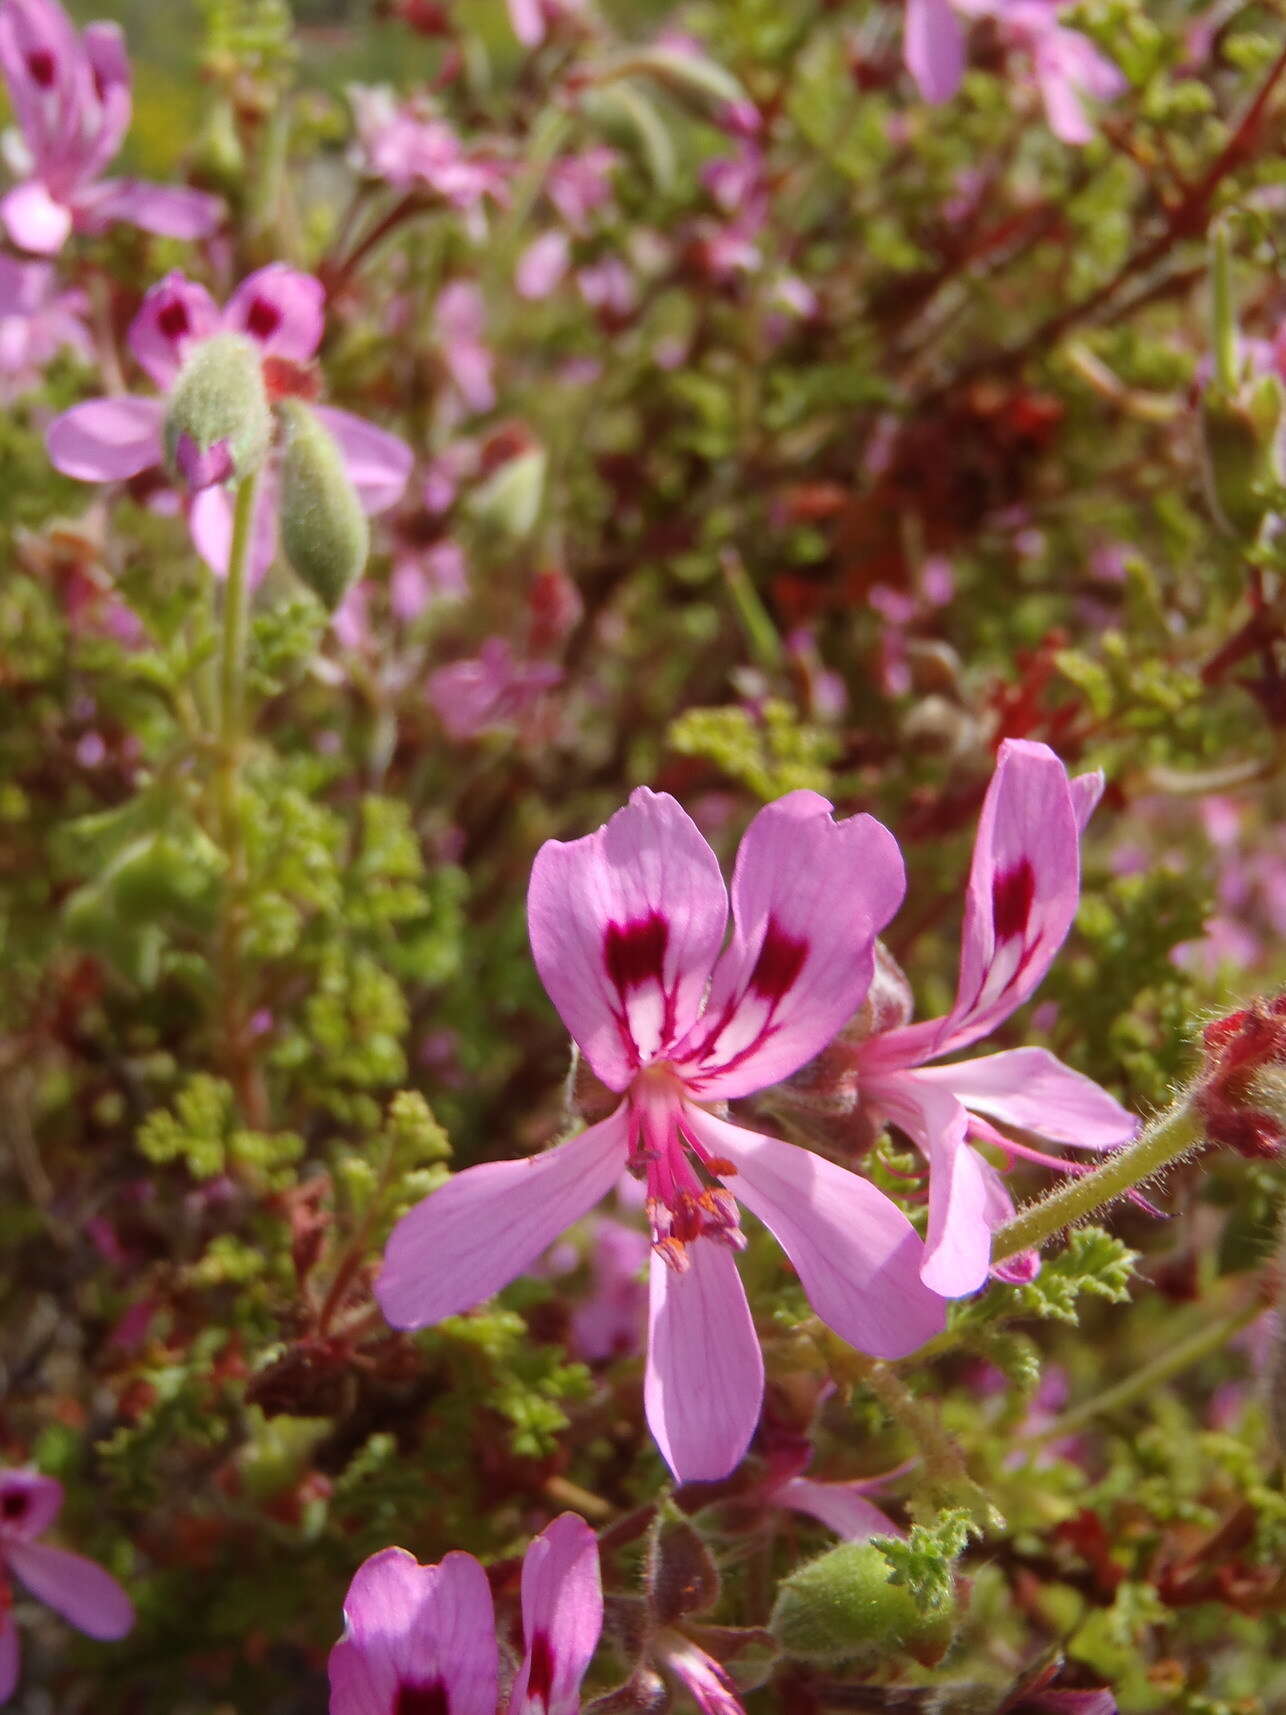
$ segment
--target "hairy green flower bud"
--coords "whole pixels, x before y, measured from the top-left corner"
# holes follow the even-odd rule
[[[954,1634],[954,1610],[925,1611],[907,1588],[891,1583],[892,1568],[874,1541],[841,1544],[787,1577],[780,1587],[769,1625],[784,1653],[817,1666],[834,1668],[848,1664],[872,1664],[905,1653],[925,1665],[933,1665],[944,1656]]]
[[[368,523],[336,443],[316,416],[302,401],[287,399],[278,406],[286,433],[281,476],[280,528],[283,551],[295,573],[331,612],[364,569],[369,545]]]
[[[258,469],[268,450],[272,428],[271,412],[263,379],[261,353],[257,345],[243,334],[219,333],[195,345],[184,363],[170,395],[164,428],[167,460],[176,477],[193,490],[246,477]]]

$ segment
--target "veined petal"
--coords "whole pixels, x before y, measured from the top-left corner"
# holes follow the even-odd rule
[[[963,29],[948,0],[906,0],[904,31],[904,59],[923,99],[931,103],[945,102],[954,95],[962,79],[965,62],[965,45]]]
[[[668,1672],[678,1679],[701,1715],[745,1715],[744,1707],[736,1692],[735,1683],[725,1667],[690,1638],[668,1628],[657,1635],[653,1645],[656,1657]]]
[[[206,288],[174,270],[148,289],[127,333],[127,342],[135,358],[161,390],[170,389],[191,346],[219,331],[221,313]]]
[[[60,1483],[31,1469],[14,1468],[0,1471],[0,1542],[29,1539],[42,1535],[54,1521],[62,1507],[64,1492]]]
[[[811,1151],[737,1126],[691,1107],[685,1111],[685,1123],[712,1155],[730,1160],[737,1170],[728,1187],[773,1233],[792,1261],[809,1300],[823,1321],[859,1350],[890,1360],[907,1355],[945,1327],[946,1302],[921,1281],[922,1243],[904,1214],[870,1182]]]
[[[134,1625],[134,1606],[117,1581],[100,1566],[80,1555],[37,1542],[6,1542],[4,1552],[7,1563],[31,1593],[86,1635],[103,1640],[116,1640],[126,1635]]]
[[[863,1002],[873,976],[875,937],[895,913],[905,890],[905,870],[895,839],[881,824],[865,814],[834,822],[830,802],[814,792],[799,790],[780,798],[756,814],[740,845],[732,884],[733,936],[716,967],[704,1014],[673,1055],[691,1089],[702,1101],[735,1097],[780,1081],[816,1055]]]
[[[1068,1067],[1042,1047],[1028,1047],[916,1071],[916,1080],[950,1092],[965,1108],[1057,1142],[1088,1149],[1109,1149],[1125,1143],[1138,1132],[1138,1120],[1088,1077]]]
[[[578,1515],[564,1512],[529,1545],[522,1569],[522,1611],[525,1654],[510,1702],[509,1715],[579,1715],[579,1688],[602,1631],[603,1605],[597,1538]]]
[[[607,1194],[621,1173],[628,1147],[628,1122],[623,1108],[606,1120],[542,1154],[529,1158],[478,1165],[460,1172],[402,1217],[391,1234],[374,1292],[386,1317],[394,1327],[424,1327],[480,1304],[530,1266],[556,1238]]]
[[[988,1033],[1032,994],[1051,964],[1074,919],[1079,895],[1079,832],[1073,795],[1064,765],[1046,745],[1026,741],[1005,740],[980,816],[965,906],[960,975],[955,1006],[942,1025],[933,1053],[937,1055],[966,1046]]]
[[[282,263],[273,263],[254,272],[240,283],[225,306],[223,326],[248,335],[261,345],[266,354],[305,364],[316,354],[324,329],[324,288],[318,279]]]
[[[398,437],[350,413],[332,407],[314,406],[314,412],[339,446],[346,470],[363,508],[368,514],[375,515],[395,504],[402,496],[413,467],[414,457],[410,447]]]
[[[687,1270],[677,1273],[654,1251],[650,1262],[649,1345],[644,1396],[647,1421],[663,1456],[678,1481],[711,1481],[727,1476],[740,1462],[758,1421],[763,1392],[763,1361],[758,1339],[731,1249],[711,1238],[699,1238],[687,1248]]]
[[[599,1077],[614,1090],[623,1090],[640,1063],[682,1036],[696,1020],[726,926],[727,897],[716,857],[692,821],[671,796],[638,788],[627,805],[595,833],[573,842],[547,841],[535,856],[528,896],[529,933],[535,963],[552,1002]]]
[[[861,1480],[853,1482],[823,1482],[801,1477],[788,1479],[772,1496],[774,1503],[811,1516],[841,1537],[854,1541],[863,1541],[874,1535],[904,1536],[905,1532],[884,1514],[863,1492],[867,1485]]]
[[[369,1557],[354,1576],[344,1605],[345,1633],[329,1654],[330,1715],[417,1715],[449,1710],[451,1715],[496,1715],[498,1659],[493,1602],[486,1574],[474,1556],[454,1551],[436,1565],[420,1565],[405,1549],[388,1548]]]
[[[928,1286],[947,1297],[962,1296],[979,1288],[987,1278],[995,1213],[984,1163],[966,1141],[968,1113],[950,1090],[924,1081],[918,1071],[865,1080],[862,1097],[900,1127],[918,1145],[930,1165],[929,1215],[921,1277]]]
[[[0,1704],[7,1702],[15,1690],[20,1676],[21,1659],[19,1635],[11,1613],[7,1611],[0,1615]]]
[[[62,247],[72,229],[72,215],[65,203],[55,198],[39,179],[31,179],[9,191],[0,201],[0,217],[12,241],[18,248],[37,255],[54,256]]]
[[[62,473],[82,481],[99,482],[125,479],[162,464],[163,405],[159,400],[125,395],[91,400],[74,406],[53,420],[46,430],[46,447],[52,464]]]

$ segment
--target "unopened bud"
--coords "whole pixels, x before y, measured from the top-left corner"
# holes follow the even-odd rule
[[[714,1606],[720,1594],[720,1579],[714,1560],[700,1535],[685,1518],[674,1516],[658,1518],[650,1539],[646,1576],[648,1604],[653,1620],[661,1626],[671,1625],[689,1614],[701,1612]]]
[[[823,1668],[876,1663],[905,1653],[924,1665],[933,1665],[944,1656],[954,1633],[955,1611],[924,1611],[907,1588],[891,1583],[892,1567],[873,1541],[842,1544],[790,1575],[780,1586],[769,1627],[784,1653]]]
[[[369,546],[369,529],[359,498],[347,473],[339,447],[310,408],[297,399],[281,400],[278,409],[286,431],[281,476],[280,528],[283,552],[295,573],[329,610],[333,612],[364,568]]]
[[[1203,1032],[1204,1066],[1193,1087],[1191,1100],[1211,1142],[1229,1147],[1250,1158],[1270,1158],[1279,1155],[1286,1140],[1286,1104],[1282,1085],[1286,1074],[1286,992],[1269,999],[1257,998],[1248,1008],[1208,1024]]]
[[[530,534],[539,516],[543,500],[546,473],[547,457],[543,447],[529,447],[501,464],[473,493],[469,502],[469,511],[482,523],[513,539],[520,539]]]
[[[223,332],[197,344],[186,359],[170,395],[165,422],[165,443],[168,462],[179,480],[193,490],[251,475],[262,463],[271,439],[272,419],[263,377],[260,350],[246,335]]]

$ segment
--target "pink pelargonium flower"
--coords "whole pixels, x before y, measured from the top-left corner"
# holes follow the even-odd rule
[[[0,200],[0,218],[16,246],[40,254],[56,254],[73,229],[97,232],[120,219],[157,234],[183,239],[204,237],[218,224],[223,207],[216,198],[191,189],[99,176],[118,150],[129,125],[132,109],[130,70],[121,31],[113,22],[92,22],[79,36],[58,0],[4,0],[0,8],[0,64],[21,134],[23,180]]]
[[[500,1666],[493,1599],[484,1567],[470,1554],[452,1551],[439,1564],[421,1565],[403,1548],[388,1548],[369,1557],[354,1576],[344,1605],[345,1633],[329,1654],[330,1715],[498,1715],[579,1715],[579,1688],[601,1633],[603,1608],[597,1541],[580,1517],[565,1512],[529,1545],[522,1568],[523,1659],[506,1702],[500,1699]]]
[[[965,904],[956,1004],[945,1017],[910,1024],[910,995],[900,974],[885,972],[885,996],[891,1023],[857,1044],[856,1065],[859,1096],[868,1113],[896,1124],[923,1150],[930,1164],[929,1209],[923,1277],[933,1289],[952,1297],[977,1289],[988,1273],[992,1230],[1013,1212],[1000,1174],[968,1145],[970,1136],[987,1140],[1008,1153],[1073,1170],[999,1134],[990,1120],[1083,1149],[1100,1150],[1122,1145],[1138,1124],[1109,1094],[1041,1048],[1021,1048],[941,1066],[927,1064],[972,1045],[989,1034],[1034,993],[1070,930],[1079,899],[1079,837],[1104,788],[1098,771],[1070,779],[1061,761],[1045,744],[1006,739],[981,810]]]
[[[468,150],[443,116],[426,103],[399,102],[389,87],[352,85],[348,92],[355,118],[359,166],[370,175],[401,191],[421,186],[465,214],[477,210],[486,197],[503,201],[511,169],[492,153]]]
[[[282,263],[273,263],[244,279],[221,310],[203,286],[174,271],[148,290],[127,334],[135,359],[161,391],[160,397],[127,394],[90,400],[69,408],[49,425],[45,439],[52,464],[66,475],[88,482],[120,481],[165,468],[164,429],[167,397],[187,356],[198,343],[222,332],[237,332],[254,341],[262,350],[264,380],[270,400],[292,394],[311,395],[317,385],[311,368],[324,328],[322,283]],[[413,465],[412,451],[400,439],[345,411],[316,404],[316,414],[337,443],[361,504],[370,515],[382,512],[399,500]],[[224,484],[237,476],[230,459],[209,456],[188,458],[181,473],[188,485],[187,517],[194,545],[215,573],[225,574],[231,546],[233,505]],[[251,552],[251,578],[258,581],[275,557],[277,542],[277,472],[271,456],[261,475]]]
[[[1084,99],[1109,100],[1121,94],[1128,85],[1118,68],[1084,35],[1058,23],[1058,14],[1064,0],[906,0],[904,59],[924,99],[935,104],[949,100],[959,87],[965,68],[965,37],[960,15],[994,18],[1009,42],[1030,55],[1051,130],[1063,142],[1080,145],[1088,142],[1094,134],[1084,107]]]
[[[673,797],[641,788],[601,830],[571,843],[548,841],[536,856],[528,896],[529,931],[537,968],[554,1005],[598,1078],[622,1099],[610,1117],[536,1158],[479,1165],[459,1174],[405,1216],[391,1235],[376,1293],[390,1323],[421,1327],[478,1304],[532,1264],[559,1234],[611,1191],[624,1165],[646,1182],[652,1241],[645,1406],[648,1422],[670,1467],[681,1480],[719,1479],[738,1463],[757,1422],[763,1387],[763,1358],[733,1255],[744,1246],[737,1201],[758,1216],[788,1252],[814,1309],[843,1339],[880,1357],[905,1356],[943,1326],[945,1303],[920,1280],[921,1242],[903,1213],[868,1181],[803,1148],[752,1132],[721,1117],[721,1104],[777,1083],[819,1052],[862,1002],[873,973],[875,935],[897,908],[904,890],[904,868],[893,836],[869,815],[833,822],[830,803],[811,791],[794,791],[758,812],[742,840],[732,883],[733,936],[724,947],[729,901],[714,853]]]
[[[0,1562],[6,1575],[16,1576],[29,1591],[77,1629],[97,1640],[112,1641],[124,1637],[134,1625],[134,1611],[130,1600],[115,1579],[95,1563],[79,1555],[35,1540],[52,1525],[63,1503],[63,1488],[58,1482],[28,1469],[0,1470]],[[0,1598],[0,1703],[7,1702],[16,1688],[20,1670],[20,1645],[6,1590]]]

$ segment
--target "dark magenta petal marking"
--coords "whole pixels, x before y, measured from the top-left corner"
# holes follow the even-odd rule
[[[281,324],[282,316],[277,306],[264,298],[256,297],[251,304],[246,320],[247,332],[256,339],[266,341],[275,333]]]
[[[445,1685],[439,1679],[427,1684],[402,1683],[398,1688],[397,1696],[392,1715],[451,1715],[449,1694]]]
[[[53,55],[49,50],[39,49],[27,54],[27,68],[34,82],[42,88],[47,89],[54,85],[56,72],[56,63]]]
[[[622,997],[631,989],[640,987],[654,980],[660,985],[669,931],[668,921],[658,912],[653,911],[647,917],[621,925],[609,922],[603,938],[603,956],[610,978]]]
[[[1025,936],[1035,895],[1035,876],[1030,862],[1024,857],[1013,870],[1003,874],[997,874],[993,882],[993,918],[997,940],[1005,940]]]
[[[24,1489],[9,1489],[0,1496],[0,1515],[7,1520],[17,1520],[27,1513],[30,1496]]]
[[[158,312],[157,323],[160,332],[168,339],[177,340],[190,331],[191,324],[187,308],[181,299],[175,298],[165,304]]]
[[[798,977],[809,951],[807,940],[790,936],[775,919],[770,916],[760,952],[750,978],[750,989],[773,1004],[779,1002],[790,989]]]
[[[532,1641],[530,1655],[530,1668],[527,1684],[527,1699],[539,1699],[548,1710],[552,1695],[554,1668],[554,1659],[547,1635],[537,1631]]]

